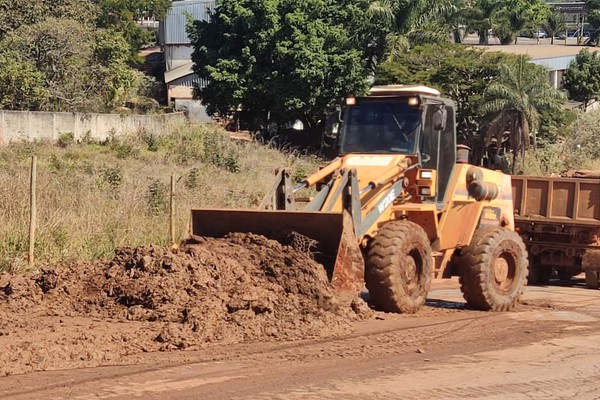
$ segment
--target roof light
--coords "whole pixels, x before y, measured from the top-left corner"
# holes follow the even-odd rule
[[[347,97],[345,101],[346,105],[351,106],[356,104],[356,98],[352,97]]]
[[[408,99],[408,105],[411,106],[418,106],[420,102],[418,97],[411,97],[409,98]]]

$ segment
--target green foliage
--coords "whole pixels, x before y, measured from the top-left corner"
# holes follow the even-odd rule
[[[550,12],[546,20],[542,22],[542,26],[550,38],[551,40],[551,44],[554,44],[554,37],[560,34],[565,32],[566,28],[566,22],[563,14],[556,12]]]
[[[240,109],[240,124],[254,130],[265,129],[269,126],[277,130],[285,123],[296,118],[304,120],[306,125],[314,127],[323,119],[325,113],[345,95],[364,92],[367,85],[365,78],[367,67],[364,54],[353,42],[355,31],[366,23],[366,2],[362,0],[335,1],[331,0],[277,0],[241,2],[237,0],[225,0],[220,2],[210,22],[194,22],[189,24],[188,31],[195,49],[192,57],[196,74],[210,81],[205,88],[195,88],[195,96],[203,101],[210,113],[228,116]]]
[[[488,52],[457,45],[446,44],[418,46],[406,53],[396,62],[384,62],[377,71],[376,84],[424,84],[435,87],[442,91],[444,95],[454,100],[457,106],[457,131],[459,142],[467,144],[475,148],[476,152],[481,141],[478,135],[481,129],[482,122],[482,115],[479,110],[485,88],[500,74],[499,65],[515,56],[496,52]]]
[[[542,140],[538,144],[538,148],[526,153],[523,165],[523,175],[542,176],[547,176],[560,173],[567,169],[563,157],[561,157],[562,147],[560,143],[546,142]]]
[[[17,260],[27,253],[29,245],[28,244],[28,235],[24,232],[19,232],[15,231],[10,234],[0,238],[0,271],[10,271],[14,269],[15,260]]]
[[[292,181],[297,184],[298,184],[305,180],[308,175],[309,175],[307,170],[302,166],[298,166],[298,167],[294,169],[294,171],[292,175]]]
[[[100,173],[100,185],[108,185],[110,188],[115,189],[122,185],[123,181],[123,172],[121,166],[107,166],[102,169]]]
[[[204,151],[202,157],[202,161],[209,162],[216,166],[231,172],[239,172],[241,168],[239,160],[239,155],[237,151],[225,137],[221,135],[205,135],[203,138],[203,147]]]
[[[194,189],[198,187],[199,172],[198,168],[195,167],[190,170],[185,179],[184,183],[186,188],[190,189]]]
[[[368,12],[370,19],[370,24],[367,30],[368,40],[366,44],[368,53],[374,60],[370,63],[375,67],[378,61],[382,60],[391,61],[398,61],[397,57],[413,46],[429,43],[436,43],[447,42],[451,30],[455,31],[463,23],[460,8],[466,6],[465,1],[449,0],[418,0],[414,1],[380,0],[370,2]]]
[[[3,36],[0,42],[0,87],[0,107],[17,110],[101,112],[123,106],[128,99],[144,94],[148,84],[141,73],[131,68],[128,64],[131,48],[121,33],[113,29],[96,29],[88,15],[71,1],[52,2],[57,8],[47,13],[46,1],[32,0],[30,8],[11,2],[0,1],[0,7],[12,7],[11,12],[23,16]],[[57,14],[57,10],[64,10],[63,14]],[[91,10],[97,10],[93,4]]]
[[[30,60],[23,59],[21,53],[12,49],[4,49],[0,48],[0,83],[0,108],[11,110],[34,110],[42,108],[48,103],[50,96],[50,91],[46,88],[43,75],[36,67],[35,63]]]
[[[550,11],[550,6],[541,0],[501,0],[495,15],[495,20],[494,33],[500,40],[500,44],[509,44],[514,41],[516,44],[519,33],[529,31],[533,31],[537,32],[541,25],[547,18]]]
[[[148,191],[146,199],[148,210],[150,214],[155,216],[163,214],[168,211],[169,201],[169,191],[167,185],[158,179],[153,179],[148,187]]]
[[[549,15],[551,8],[545,1],[539,0],[475,0],[470,7],[465,10],[465,18],[468,26],[479,34],[479,44],[489,45],[489,31],[493,30],[494,35],[498,37],[501,44],[509,44],[516,41],[519,33],[537,31]]]
[[[75,143],[74,136],[73,132],[60,132],[56,143],[57,146],[62,148],[66,148],[74,144]]]
[[[505,138],[505,132],[509,132],[508,143],[513,155],[512,171],[514,174],[517,164],[516,160],[519,155],[522,161],[532,138],[535,145],[540,125],[541,111],[559,111],[566,98],[563,93],[558,91],[551,86],[547,79],[548,72],[545,68],[529,63],[525,56],[518,56],[513,62],[501,64],[499,77],[485,89],[484,102],[481,106],[481,112],[493,118],[487,130],[486,139],[488,143],[495,137],[497,143],[502,143]]]
[[[571,99],[584,102],[584,108],[589,104],[591,100],[600,98],[600,55],[595,52],[591,53],[588,49],[583,49],[570,64],[564,76],[564,84],[565,88],[568,92]]]
[[[91,1],[71,0],[55,0],[51,1],[45,0],[0,0],[0,39],[4,35],[13,31],[24,25],[31,25],[36,24],[50,18],[58,18],[68,20],[73,20],[87,26],[94,25],[98,10],[95,4]]]
[[[590,45],[591,44],[597,46],[600,42],[600,1],[596,0],[589,0],[585,2],[588,9],[587,17],[587,21],[590,25],[592,29],[592,32],[588,41]]]
[[[155,17],[161,20],[165,15],[172,2],[171,0],[99,0],[98,5],[100,9],[98,20],[98,26],[102,28],[109,28],[118,32],[125,38],[130,48],[125,54],[131,61],[139,61],[138,52],[144,46],[149,44],[154,38],[153,32],[136,25],[135,21],[143,17]]]
[[[597,139],[600,137],[600,112],[596,111],[588,113],[581,113],[568,130],[564,145],[563,156],[566,168],[581,169],[600,169],[600,140]]]
[[[526,118],[528,125],[534,133],[550,140],[558,134],[559,127],[566,118],[558,106],[564,97],[548,84],[546,70],[538,66],[525,62],[522,58],[497,52],[485,52],[456,45],[440,44],[419,46],[404,54],[398,63],[385,62],[377,70],[376,84],[426,84],[437,88],[446,96],[454,100],[457,107],[457,133],[459,142],[469,145],[473,150],[474,160],[481,159],[485,153],[485,147],[494,136],[500,143],[503,139],[502,134],[505,130],[511,130],[508,124],[516,118],[523,124]],[[513,142],[521,152],[521,143],[529,143],[529,129],[528,127],[523,140],[513,137]],[[516,110],[520,110],[517,116],[511,113]]]

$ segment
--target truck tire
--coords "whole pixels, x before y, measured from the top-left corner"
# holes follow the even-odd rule
[[[516,232],[503,228],[484,228],[476,231],[469,245],[461,251],[461,269],[460,280],[461,290],[465,299],[470,306],[477,309],[487,311],[508,311],[516,305],[525,287],[528,274],[528,261],[525,246],[521,238]]]
[[[571,281],[572,278],[578,274],[573,274],[570,270],[563,268],[557,270],[557,274],[560,280],[565,281]]]
[[[530,285],[546,285],[549,283],[551,274],[551,268],[548,266],[542,265],[539,260],[538,256],[532,258],[529,263],[529,272],[527,282]]]
[[[600,288],[600,284],[598,271],[585,270],[585,277],[586,287],[592,289],[598,289]]]
[[[370,243],[365,263],[365,280],[371,301],[377,309],[388,312],[403,313],[414,313],[425,303],[431,284],[433,265],[432,249],[427,235],[421,226],[409,221],[392,221],[385,223]]]

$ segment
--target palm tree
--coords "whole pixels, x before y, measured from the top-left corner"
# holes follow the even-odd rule
[[[479,37],[479,45],[489,45],[489,32],[494,28],[494,17],[496,12],[501,4],[501,2],[494,0],[476,0],[471,8],[467,10],[466,15],[468,27],[473,30],[476,31]]]
[[[529,17],[524,9],[513,7],[506,7],[499,10],[497,14],[498,20],[498,25],[494,30],[495,35],[500,39],[500,44],[505,45],[511,44],[514,41],[516,45],[518,38],[518,34],[527,28],[527,26],[530,21]]]
[[[445,20],[446,16],[456,13],[457,9],[456,3],[461,0],[376,0],[369,3],[368,14],[374,26],[373,34],[375,46],[383,46],[379,53],[389,61],[394,61],[396,55],[405,52],[412,45],[444,41],[448,40],[450,32],[449,24]]]
[[[592,29],[590,36],[586,44],[596,46],[598,46],[600,39],[600,0],[587,0],[586,3],[588,10],[588,23],[591,25]]]
[[[555,43],[554,42],[554,37],[560,33],[566,31],[566,23],[563,14],[556,12],[554,12],[549,14],[547,19],[543,22],[542,26],[543,28],[551,39],[551,44]]]
[[[514,174],[518,157],[524,158],[526,151],[529,147],[531,135],[533,134],[533,143],[536,143],[535,136],[540,124],[540,114],[542,110],[556,109],[565,101],[565,95],[551,86],[547,78],[548,74],[547,69],[535,65],[528,62],[526,56],[518,56],[514,62],[500,65],[499,79],[488,86],[484,93],[484,99],[481,109],[482,114],[492,117],[485,138],[486,145],[490,144],[494,137],[499,145],[507,132],[510,148],[513,154],[512,173]],[[497,146],[497,151],[500,151],[501,146]]]

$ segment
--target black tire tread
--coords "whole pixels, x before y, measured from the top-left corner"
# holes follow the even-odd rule
[[[409,221],[391,221],[384,224],[370,244],[365,262],[365,279],[372,303],[379,309],[389,312],[404,313],[414,313],[425,303],[431,284],[433,265],[432,251],[427,235],[421,226]],[[409,250],[415,246],[422,249],[421,256],[423,260],[417,294],[412,296],[405,290],[402,281],[400,266],[402,256],[407,257],[407,245]]]
[[[515,307],[522,294],[527,281],[528,271],[528,264],[527,253],[523,240],[516,232],[503,228],[481,228],[476,231],[469,246],[462,249],[460,282],[461,290],[466,301],[471,307],[481,310],[490,311],[507,311]],[[506,294],[498,292],[492,283],[492,254],[498,246],[506,244],[512,242],[517,246],[509,245],[514,247],[517,256],[515,279],[510,293]]]

